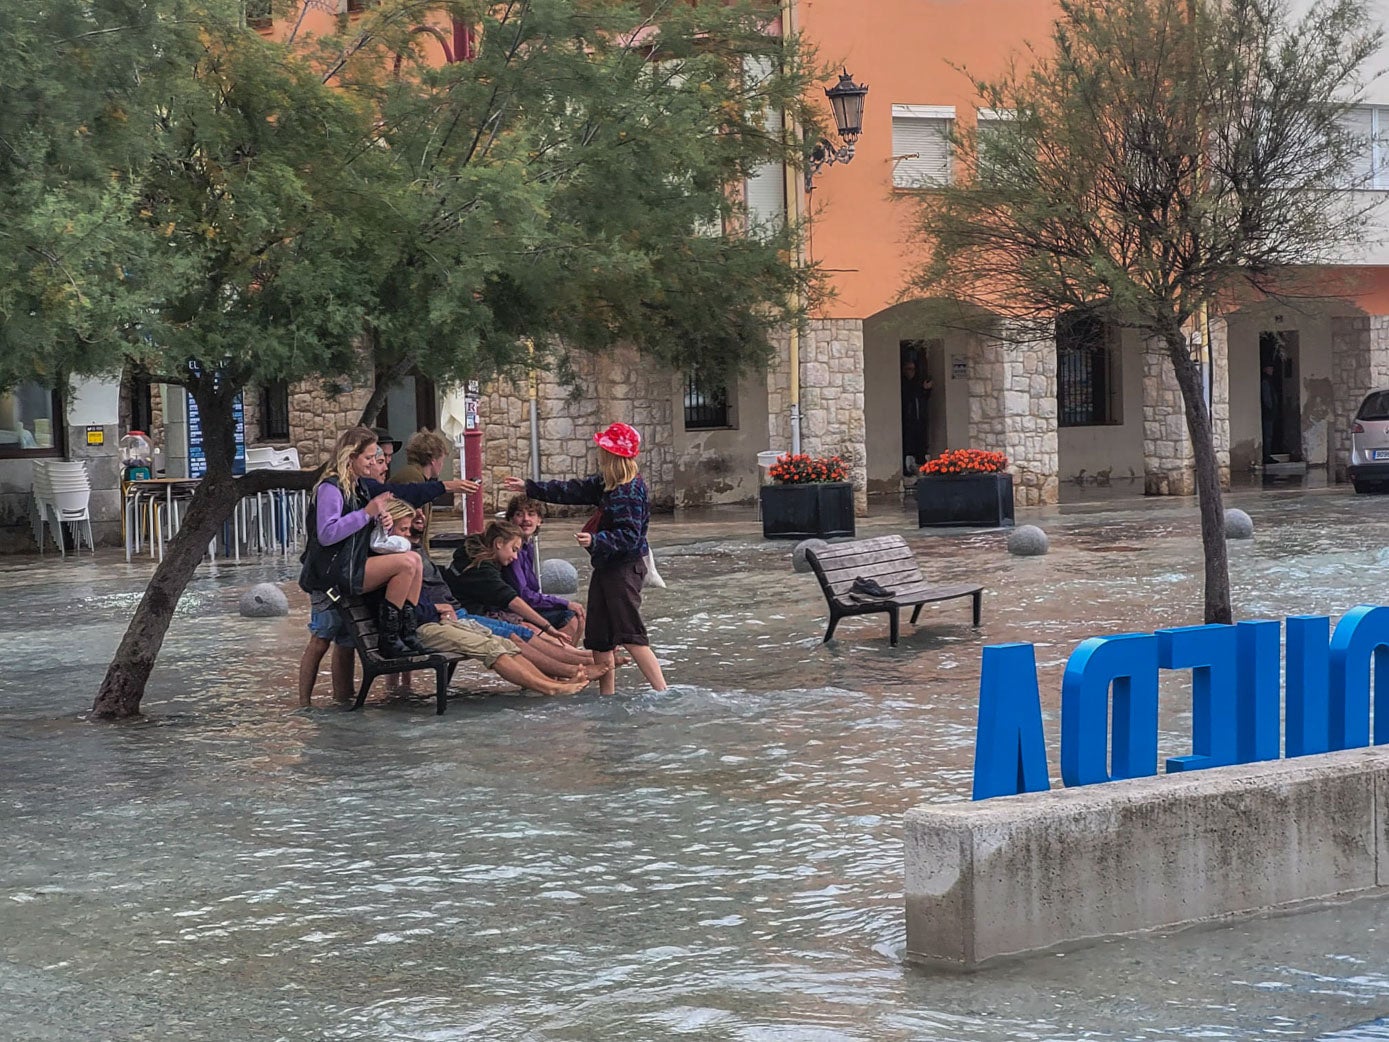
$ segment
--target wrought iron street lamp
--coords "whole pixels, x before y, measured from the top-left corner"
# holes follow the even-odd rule
[[[842,143],[838,148],[827,138],[823,137],[810,148],[805,171],[805,189],[807,193],[813,191],[813,178],[823,167],[837,163],[847,163],[854,158],[855,144],[862,130],[863,109],[868,87],[854,82],[852,76],[844,69],[836,86],[825,89]]]

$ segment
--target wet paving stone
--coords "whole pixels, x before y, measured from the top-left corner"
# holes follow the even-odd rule
[[[889,649],[884,616],[843,622],[836,642],[823,646],[824,606],[813,577],[791,573],[789,544],[764,543],[747,516],[715,513],[653,532],[667,589],[649,592],[645,613],[674,688],[658,696],[627,675],[616,698],[524,699],[473,669],[458,684],[476,692],[436,719],[429,698],[383,702],[380,682],[364,714],[330,706],[325,671],[313,710],[295,709],[293,687],[308,614],[292,558],[203,568],[178,611],[138,723],[94,726],[82,718],[152,566],[105,552],[93,560],[0,559],[0,603],[15,650],[0,680],[0,822],[6,842],[0,884],[0,1038],[149,1040],[716,1040],[774,1042],[1369,1038],[1389,1009],[1389,903],[1371,899],[1288,916],[1106,943],[957,978],[903,965],[901,812],[916,803],[968,798],[980,647],[1012,639],[1035,642],[1054,769],[1061,668],[1083,637],[1199,622],[1198,522],[1191,503],[1126,501],[1030,514],[1052,540],[1047,557],[1010,557],[1003,532],[918,533],[906,513],[878,512],[860,533],[903,532],[935,579],[986,582],[983,627],[970,629],[967,604],[935,605]],[[1232,578],[1241,619],[1342,611],[1380,600],[1389,552],[1389,499],[1330,493],[1244,492],[1229,499],[1256,519],[1255,540],[1231,545]],[[1174,675],[1163,686],[1162,755],[1188,752],[1191,693]],[[241,591],[268,580],[290,593],[289,619],[244,620],[236,612]],[[562,520],[551,519],[546,546],[575,561]]]

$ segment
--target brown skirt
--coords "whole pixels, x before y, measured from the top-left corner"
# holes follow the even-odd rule
[[[612,651],[619,645],[649,646],[647,631],[640,615],[641,591],[647,568],[642,558],[635,559],[595,568],[590,579],[588,595],[588,612],[584,635],[584,647],[600,652]]]

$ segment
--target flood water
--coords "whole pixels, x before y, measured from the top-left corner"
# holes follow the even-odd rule
[[[724,1040],[746,1042],[1389,1038],[1389,958],[1389,901],[1367,900],[1281,917],[1113,942],[959,977],[903,964],[901,813],[914,803],[968,798],[980,647],[1005,640],[1036,642],[1055,776],[1058,686],[1065,657],[1084,636],[1200,622],[1197,519],[1190,503],[1071,507],[1037,516],[1053,539],[1048,557],[1009,558],[1002,534],[918,534],[906,514],[874,517],[861,534],[902,531],[934,578],[985,582],[984,627],[970,629],[968,600],[928,608],[897,649],[887,647],[885,615],[841,624],[838,641],[823,647],[824,606],[812,576],[791,574],[788,545],[763,543],[752,524],[713,519],[654,530],[666,590],[649,593],[646,615],[674,688],[643,693],[633,672],[615,698],[530,699],[497,694],[455,700],[441,719],[424,698],[346,713],[330,706],[325,673],[312,711],[294,709],[293,685],[307,610],[284,560],[202,569],[184,602],[149,689],[146,721],[110,727],[81,720],[150,568],[104,554],[96,562],[23,559],[0,563],[0,607],[9,617],[10,660],[0,682],[0,1039],[47,1040]],[[1341,612],[1360,602],[1381,602],[1389,543],[1389,498],[1255,492],[1231,498],[1255,517],[1256,540],[1230,546],[1239,617]],[[285,582],[295,612],[288,620],[243,620],[235,612],[241,589],[262,579]],[[1174,676],[1164,679],[1163,754],[1189,752],[1189,697]],[[460,683],[486,691],[505,689],[473,670]]]

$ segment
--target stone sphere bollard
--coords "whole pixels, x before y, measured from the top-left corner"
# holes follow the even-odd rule
[[[822,539],[812,538],[797,543],[793,549],[792,558],[793,572],[798,573],[812,573],[812,567],[806,555],[808,550],[818,551],[829,547],[828,542]]]
[[[1023,525],[1014,529],[1007,537],[1007,549],[1009,553],[1020,556],[1037,556],[1046,554],[1049,549],[1049,541],[1045,532],[1037,526],[1029,525]]]
[[[245,591],[239,601],[239,612],[243,617],[254,618],[266,618],[287,616],[289,612],[289,606],[286,595],[277,585],[270,583],[260,583]]]
[[[578,587],[578,575],[576,567],[568,561],[561,558],[552,558],[543,561],[540,568],[539,577],[543,591],[548,594],[565,595],[577,593]]]
[[[1251,539],[1253,535],[1253,522],[1251,517],[1244,511],[1234,508],[1226,510],[1224,518],[1224,526],[1227,539]]]

